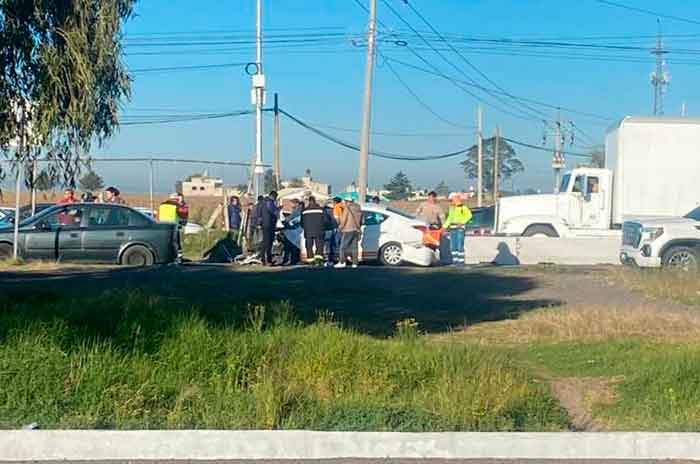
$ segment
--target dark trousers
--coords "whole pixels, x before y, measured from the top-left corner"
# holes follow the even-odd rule
[[[358,264],[359,245],[360,233],[359,231],[351,231],[349,232],[343,232],[341,242],[341,262],[345,262],[349,256],[352,258],[352,264]]]
[[[269,229],[263,227],[263,240],[262,259],[265,264],[272,264],[272,249],[274,241],[275,230],[271,228]]]
[[[306,247],[306,254],[308,260],[317,256],[324,256],[324,240],[323,236],[312,235],[305,237]],[[315,253],[314,250],[314,245],[315,247]]]

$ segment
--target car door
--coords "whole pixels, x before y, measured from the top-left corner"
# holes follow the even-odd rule
[[[65,207],[21,229],[23,236],[23,240],[19,243],[23,243],[24,255],[25,259],[36,260],[46,260],[55,261],[58,257],[58,240],[60,228],[60,218],[63,218],[65,214]]]
[[[57,249],[58,261],[80,261],[85,260],[85,256],[83,252],[83,239],[85,230],[84,226],[85,212],[85,208],[81,205],[68,205],[58,216],[59,225],[58,226]]]
[[[606,212],[606,207],[604,195],[602,188],[602,178],[598,176],[588,176],[586,183],[586,190],[582,206],[582,227],[592,229],[605,228],[609,226],[608,219],[605,214]]]
[[[381,244],[381,225],[387,218],[387,216],[379,212],[367,211],[362,211],[362,234],[360,244],[360,255],[365,259],[375,259],[378,255]]]
[[[122,207],[107,205],[92,205],[87,207],[84,238],[83,243],[85,259],[94,262],[103,262],[110,263],[117,262],[119,252],[122,245],[129,240],[128,227],[128,210]]]

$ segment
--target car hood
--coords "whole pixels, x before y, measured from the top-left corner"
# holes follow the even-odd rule
[[[514,217],[530,215],[542,215],[555,214],[557,209],[558,196],[554,194],[543,194],[539,195],[529,195],[506,197],[499,199],[499,210],[500,220],[504,221]]]
[[[674,225],[682,225],[686,224],[691,225],[700,225],[699,222],[692,219],[681,217],[647,217],[638,219],[625,221],[627,223],[633,223],[642,225],[642,227],[660,227]]]

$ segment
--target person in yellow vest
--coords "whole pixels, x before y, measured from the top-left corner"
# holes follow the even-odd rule
[[[465,227],[472,218],[472,212],[465,204],[461,195],[455,195],[452,199],[452,204],[449,209],[448,215],[443,225],[443,229],[449,231],[450,247],[452,256],[453,264],[463,266],[465,262],[464,246],[465,238]]]
[[[158,211],[158,221],[164,223],[175,223],[177,228],[177,258],[178,262],[182,261],[182,241],[181,236],[182,228],[187,224],[188,218],[188,207],[184,200],[183,194],[174,194],[170,196],[171,197],[160,205]]]

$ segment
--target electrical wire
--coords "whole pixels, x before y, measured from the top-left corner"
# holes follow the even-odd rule
[[[685,18],[658,12],[641,8],[625,5],[617,2],[606,0],[594,0],[599,3],[610,6],[640,13],[649,15],[654,16],[658,18],[662,18],[698,25],[700,25],[700,21],[688,18]]]
[[[184,71],[217,69],[235,67],[243,67],[248,65],[250,63],[223,63],[219,64],[195,65],[162,67],[144,68],[137,68],[130,70],[130,73],[135,74],[155,73],[162,72]]]
[[[500,137],[504,140],[515,145],[529,148],[541,151],[552,152],[552,150],[544,147],[528,143],[505,137]],[[592,156],[591,154],[587,154],[568,151],[562,150],[561,153],[568,156],[577,157],[582,157],[591,158]]]
[[[401,0],[417,16],[438,36],[440,40],[447,44],[452,51],[473,70],[503,94],[514,100],[524,107],[540,117],[547,117],[547,115],[529,105],[526,104],[514,97],[469,60],[461,53],[449,42],[445,38],[409,0]],[[389,0],[382,0],[386,3]]]
[[[119,125],[124,126],[155,125],[188,122],[219,119],[234,117],[252,114],[255,112],[251,110],[242,110],[233,112],[213,114],[193,115],[184,115],[180,116],[176,115],[168,116],[159,116],[155,119],[150,120],[146,119],[142,120],[127,120]]]

